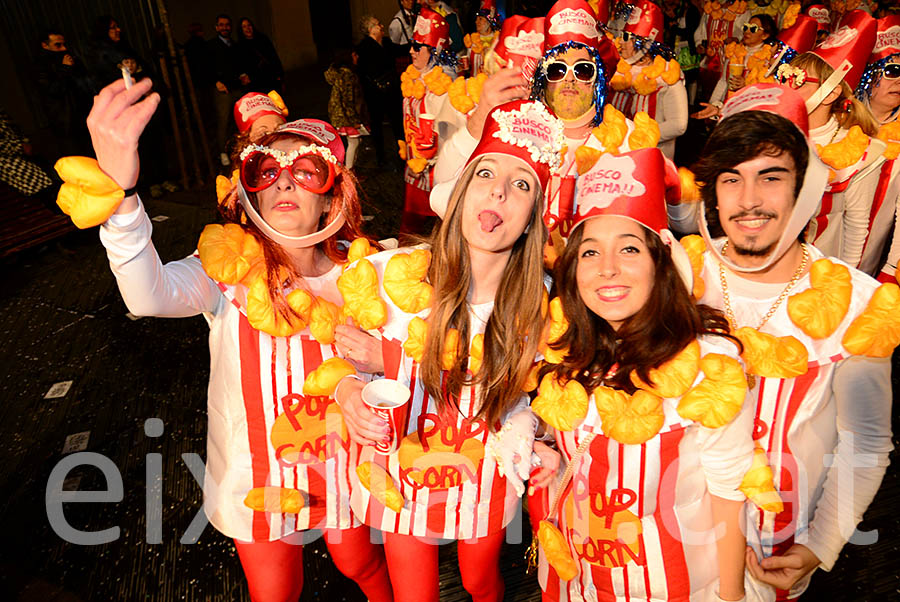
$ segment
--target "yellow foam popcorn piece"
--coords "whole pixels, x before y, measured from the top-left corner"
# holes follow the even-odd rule
[[[530,368],[522,388],[523,392],[529,393],[537,389],[539,372],[544,362],[534,362],[534,365]]]
[[[356,471],[362,485],[380,502],[386,507],[397,513],[401,511],[405,503],[405,499],[397,488],[391,476],[380,466],[372,462],[368,461],[357,466]]]
[[[296,289],[287,294],[286,299],[287,304],[297,313],[286,320],[276,312],[268,293],[267,281],[265,277],[259,277],[250,286],[247,293],[247,302],[246,311],[248,320],[251,326],[256,329],[277,337],[291,336],[304,329],[308,323],[309,315],[314,299],[306,290]]]
[[[336,305],[323,298],[317,297],[311,307],[308,327],[313,337],[321,344],[329,345],[333,343],[335,339],[334,335],[336,326],[342,323],[340,308]]]
[[[890,357],[894,349],[900,342],[900,287],[893,283],[883,283],[875,291],[864,311],[854,319],[845,333],[842,342],[844,348],[852,354],[870,357]]]
[[[417,316],[412,319],[408,325],[408,336],[402,346],[407,356],[420,364],[424,355],[427,332],[428,332],[428,325],[425,320]]]
[[[762,448],[757,446],[754,450],[753,459],[750,469],[745,474],[739,487],[740,491],[753,503],[762,510],[770,512],[779,513],[784,510],[783,502],[774,485],[773,473],[768,461],[766,453]]]
[[[303,509],[305,502],[302,494],[299,490],[270,486],[253,488],[249,491],[243,502],[245,506],[255,511],[277,514],[285,513],[290,514],[297,514]]]
[[[452,328],[447,331],[444,341],[444,345],[442,355],[442,366],[443,370],[451,370],[457,361],[459,340],[459,330]]]
[[[666,84],[673,85],[678,82],[681,76],[681,69],[680,65],[676,59],[672,59],[667,62],[666,68],[661,77]]]
[[[117,209],[124,198],[124,190],[98,166],[96,159],[85,157],[71,156],[59,159],[54,166],[55,169],[64,182],[58,191],[57,204],[66,215],[70,216],[75,226],[81,230],[105,223]]]
[[[365,330],[372,330],[383,326],[387,321],[387,307],[384,301],[379,296],[377,272],[372,264],[366,259],[362,259],[353,267],[347,268],[338,279],[337,286],[344,300],[344,313],[352,318],[359,327]]]
[[[313,396],[332,396],[338,383],[342,378],[356,373],[355,368],[348,361],[338,357],[333,357],[324,361],[313,371],[307,375],[303,387],[303,394]]]
[[[634,370],[629,377],[636,388],[645,390],[660,397],[667,398],[679,397],[688,391],[692,386],[699,372],[699,363],[701,352],[699,343],[696,339],[683,348],[677,355],[660,366],[649,371],[648,375],[653,385],[644,382]]]
[[[425,281],[431,260],[431,251],[424,249],[417,249],[409,253],[398,253],[392,256],[385,267],[383,277],[383,288],[392,301],[403,311],[409,313],[417,313],[430,306],[432,301],[433,287]]]
[[[682,397],[677,407],[678,415],[698,422],[707,428],[718,428],[732,421],[742,407],[748,388],[744,371],[740,363],[733,358],[722,354],[710,353],[700,359],[700,368],[706,376],[701,382]]]
[[[595,165],[602,153],[600,150],[585,145],[577,148],[575,154],[575,158],[576,168],[579,175],[582,175],[586,173]]]
[[[817,150],[822,161],[836,170],[844,169],[857,163],[862,157],[869,144],[869,138],[857,124],[850,128],[847,134],[841,141],[829,144],[824,147],[817,145]]]
[[[349,247],[347,254],[347,265],[368,256],[378,252],[378,249],[372,245],[368,239],[361,237],[354,240]]]
[[[562,581],[571,581],[578,573],[578,566],[570,551],[564,536],[556,526],[546,520],[542,520],[539,525],[538,536],[540,545],[544,552],[544,556]]]
[[[554,349],[549,346],[558,341],[565,333],[570,325],[564,314],[561,301],[559,297],[554,297],[549,304],[549,313],[550,319],[549,323],[546,327],[546,342],[538,347],[547,362],[557,364],[563,361],[569,349]]]
[[[774,378],[792,378],[806,373],[808,369],[808,351],[804,345],[793,336],[777,337],[773,335],[761,332],[751,327],[741,327],[734,334],[741,342],[743,346],[742,358],[745,363],[747,373]]]
[[[636,114],[634,120],[635,127],[628,140],[630,149],[633,150],[656,147],[659,142],[660,136],[660,129],[658,123],[645,112],[641,111]]]
[[[423,77],[425,84],[430,91],[436,95],[441,95],[447,93],[452,82],[450,76],[445,73],[441,67],[436,66]]]
[[[849,269],[845,266],[825,258],[814,261],[810,269],[810,288],[790,296],[787,302],[787,310],[791,321],[807,335],[816,339],[822,339],[831,335],[838,327],[848,312],[852,294],[852,283]]]
[[[692,296],[696,299],[701,299],[705,291],[705,283],[701,276],[704,263],[704,254],[706,250],[706,244],[702,237],[698,235],[691,235],[683,237],[680,242],[687,253],[691,266],[693,274],[693,285]]]
[[[591,131],[596,139],[603,145],[605,151],[617,154],[627,134],[628,128],[625,116],[611,104],[606,104],[604,110],[603,121]]]
[[[238,284],[250,272],[254,265],[263,261],[262,249],[255,237],[245,232],[241,225],[230,223],[224,225],[210,224],[205,227],[200,236],[198,243],[198,253],[205,272],[211,279],[227,284]]]
[[[569,380],[562,384],[551,373],[544,376],[540,384],[537,397],[532,402],[532,410],[549,425],[561,431],[570,431],[583,421],[588,412],[589,398],[583,386],[577,380]]]
[[[609,437],[621,443],[634,445],[643,443],[654,437],[663,426],[665,418],[661,398],[645,390],[638,390],[632,396],[621,390],[601,386],[594,389],[593,394],[600,418],[602,431]]]

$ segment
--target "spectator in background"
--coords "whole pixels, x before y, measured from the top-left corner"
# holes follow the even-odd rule
[[[112,16],[106,15],[97,18],[93,25],[91,36],[85,52],[85,63],[90,72],[96,92],[121,77],[121,68],[126,61],[132,75],[140,74],[144,76],[149,75],[148,69],[149,65],[139,57],[137,52],[123,39],[122,31],[117,22]]]
[[[243,62],[247,67],[251,82],[250,90],[266,93],[273,90],[282,93],[283,85],[284,70],[279,57],[270,39],[258,30],[249,18],[244,17],[240,19],[239,41],[237,45]]]
[[[231,39],[232,27],[231,18],[225,14],[219,14],[216,19],[216,37],[209,42],[209,46],[214,87],[213,94],[216,117],[216,138],[217,146],[220,151],[220,161],[223,166],[228,166],[231,162],[225,150],[230,131],[233,126],[231,119],[232,112],[235,102],[246,92],[251,80],[236,43]]]
[[[211,60],[209,54],[209,48],[204,38],[205,37],[203,27],[200,23],[195,22],[188,25],[187,30],[188,38],[183,47],[191,74],[192,80],[195,86],[202,88],[213,83],[210,79],[211,75]]]
[[[64,35],[57,29],[50,28],[44,31],[40,39],[41,46],[35,67],[37,83],[46,116],[57,139],[57,155],[50,159],[55,159],[61,156],[81,154],[90,154],[91,145],[85,121],[90,108],[93,89],[90,78],[83,65],[68,49]]]
[[[410,59],[409,52],[412,41],[416,18],[416,5],[414,0],[398,0],[398,4],[400,8],[391,21],[388,28],[388,34],[397,51],[397,69],[398,73],[402,73],[410,63]]]
[[[359,80],[354,69],[359,59],[356,51],[343,51],[338,53],[334,61],[325,73],[325,78],[332,88],[328,105],[329,121],[346,140],[345,167],[352,169],[354,165],[360,137],[368,134],[367,124],[368,120],[367,111]]]
[[[135,49],[128,44],[116,19],[108,14],[96,18],[93,25],[91,36],[85,50],[85,63],[90,73],[95,92],[122,77],[122,67],[126,68],[136,82],[148,76],[154,83],[154,90],[165,98],[169,92],[161,78],[157,77],[152,65],[141,58]],[[172,191],[178,188],[174,183],[168,180],[167,162],[158,158],[166,156],[164,115],[160,114],[153,117],[146,129],[140,151],[144,167],[140,175],[140,185],[149,185],[150,193],[153,198],[159,198],[166,191]]]
[[[387,165],[383,132],[383,119],[387,115],[395,140],[402,140],[404,136],[401,121],[401,108],[402,98],[400,92],[399,77],[395,70],[393,45],[390,39],[384,40],[384,26],[373,15],[364,15],[360,20],[360,28],[363,38],[357,47],[358,61],[357,70],[362,86],[363,93],[371,120],[371,133],[379,168]],[[392,152],[398,149],[392,144]]]

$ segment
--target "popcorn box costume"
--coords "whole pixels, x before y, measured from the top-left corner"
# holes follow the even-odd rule
[[[736,345],[726,339],[703,335],[653,372],[654,387],[632,378],[639,388],[634,395],[601,385],[588,394],[576,380],[558,384],[554,373],[544,377],[532,406],[535,412],[553,427],[561,454],[573,464],[572,478],[563,491],[557,511],[548,518],[557,521],[565,539],[562,548],[547,549],[542,538],[539,579],[547,600],[711,600],[719,581],[714,540],[703,535],[713,531],[709,494],[732,500],[743,501],[742,480],[753,462],[752,407]],[[693,275],[686,253],[667,229],[663,185],[664,159],[659,149],[646,149],[614,155],[605,153],[579,177],[576,224],[601,215],[625,216],[647,227],[671,247],[675,265],[690,290]],[[559,560],[566,553],[572,557],[575,569],[567,574]],[[706,413],[690,409],[696,403],[706,407]]]
[[[368,294],[350,300],[341,281],[339,285],[351,310],[376,317],[365,326],[379,329],[382,337],[385,360],[385,376],[407,384],[411,390],[410,408],[399,450],[387,455],[377,454],[372,446],[362,447],[359,465],[388,475],[386,490],[397,491],[388,496],[351,475],[352,487],[351,504],[355,514],[366,524],[391,533],[448,539],[480,538],[500,532],[515,515],[519,494],[498,471],[496,458],[485,450],[491,425],[474,417],[480,407],[478,390],[465,385],[455,403],[459,410],[442,415],[416,374],[423,349],[432,290],[425,278],[430,260],[428,249],[403,249],[375,254],[348,268],[341,280],[365,280]],[[480,142],[470,161],[495,152],[518,157],[531,167],[543,188],[558,159],[562,126],[539,102],[515,101],[493,109]],[[493,301],[469,307],[470,332],[468,370],[475,372],[480,364],[482,335],[493,308]],[[453,362],[458,334],[455,329],[447,333],[448,361]],[[523,393],[520,406],[527,406],[527,397]]]
[[[895,222],[897,218],[897,202],[900,197],[900,164],[896,159],[900,146],[900,126],[896,110],[887,123],[883,123],[876,137],[888,144],[884,154],[885,160],[879,171],[879,177],[870,212],[868,234],[859,266],[860,270],[877,277],[880,281],[896,282],[895,273],[900,253],[900,235]],[[900,15],[890,15],[877,20],[877,32],[875,45],[867,66],[857,90],[857,95],[862,101],[867,102],[874,86],[882,77],[882,71],[886,63],[895,62],[900,55]],[[883,266],[879,264],[892,224],[894,231],[887,259]]]
[[[810,137],[815,144],[820,157],[834,172],[808,232],[809,239],[826,255],[839,258],[855,268],[859,265],[868,232],[872,202],[878,186],[885,145],[882,141],[866,136],[859,127],[840,128],[836,120],[832,118],[824,125],[810,130]],[[876,39],[876,21],[863,11],[853,11],[845,16],[838,30],[831,34],[811,52],[835,69],[835,73],[819,86],[819,90],[805,103],[810,113],[842,78],[853,90],[858,84]]]
[[[415,231],[414,221],[433,214],[428,203],[428,197],[433,185],[433,166],[440,142],[434,118],[441,110],[447,99],[447,94],[452,78],[443,71],[439,65],[434,64],[427,73],[422,73],[411,64],[401,76],[401,89],[403,96],[403,119],[405,138],[401,143],[401,156],[406,162],[404,204],[404,222],[400,231]],[[417,18],[412,41],[432,47],[432,53],[438,53],[446,49],[449,39],[449,26],[441,15],[427,8],[423,8]],[[422,115],[430,115],[430,123],[423,120]]]
[[[668,48],[661,45],[663,26],[663,15],[660,8],[647,0],[635,2],[622,30],[635,38],[635,55],[631,60],[619,59],[617,70],[610,83],[613,91],[608,101],[632,121],[638,112],[644,112],[658,123],[660,131],[659,147],[668,158],[674,159],[675,139],[686,131],[688,119],[688,102],[684,79],[679,65]],[[653,64],[641,66],[635,63],[646,55],[653,59]]]
[[[701,220],[702,238],[684,239],[705,290],[698,302],[723,309],[744,345],[744,358],[755,406],[753,438],[765,451],[774,474],[774,483],[785,503],[781,512],[748,508],[748,538],[760,556],[783,553],[794,543],[802,543],[820,559],[822,568],[829,570],[877,490],[892,446],[890,428],[890,354],[900,338],[895,315],[890,315],[900,297],[900,290],[893,284],[882,285],[838,259],[825,257],[816,247],[806,244],[809,272],[795,277],[786,289],[784,283],[766,284],[740,277],[750,269],[737,266],[722,254],[725,239],[711,239],[704,216]],[[806,135],[807,121],[802,99],[794,90],[761,84],[744,89],[725,105],[724,118],[744,110],[764,110],[787,117]],[[785,253],[814,214],[829,171],[812,152],[805,178],[784,233],[767,260],[752,270],[765,269]],[[808,586],[809,575],[788,592],[764,586],[757,588],[763,599],[796,597]],[[838,471],[853,481],[853,488],[838,483]],[[869,454],[864,467],[852,461],[859,453]],[[826,467],[823,457],[834,453],[835,463]]]
[[[496,0],[482,0],[480,8],[475,12],[475,16],[484,18],[488,21],[490,28],[490,34],[485,34],[476,31],[463,37],[463,41],[466,48],[466,55],[468,59],[469,75],[473,77],[485,71],[485,57],[493,48],[498,39],[498,32],[500,28],[500,20],[496,8]]]
[[[359,524],[350,511],[347,469],[353,448],[331,393],[344,364],[333,346],[334,313],[341,300],[335,283],[342,269],[338,265],[322,276],[304,278],[303,287],[292,290],[287,300],[307,318],[288,323],[278,316],[269,302],[262,251],[257,240],[236,224],[207,226],[200,238],[197,254],[163,265],[150,242],[151,224],[142,207],[131,214],[110,216],[100,233],[125,302],[136,314],[177,317],[203,314],[210,326],[211,373],[208,395],[209,430],[203,507],[212,525],[227,536],[249,542],[276,540],[295,532],[310,529],[345,529]],[[286,124],[284,130],[302,133],[320,145],[312,149],[329,161],[338,161],[327,145],[342,146],[332,126],[316,120],[303,120]],[[144,293],[153,289],[153,298]]]

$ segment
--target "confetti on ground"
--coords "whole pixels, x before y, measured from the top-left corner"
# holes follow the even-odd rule
[[[46,399],[54,399],[64,397],[70,389],[74,381],[68,380],[70,381],[61,381],[54,384],[51,387],[44,397]]]
[[[90,436],[90,431],[71,434],[66,437],[65,443],[62,451],[63,455],[79,451],[83,451],[87,448]]]

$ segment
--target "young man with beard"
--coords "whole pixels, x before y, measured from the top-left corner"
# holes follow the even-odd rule
[[[747,569],[751,575],[748,597],[769,600],[799,596],[815,568],[831,569],[879,487],[891,452],[891,353],[897,342],[890,313],[900,311],[900,292],[894,284],[883,285],[836,259],[828,258],[802,238],[805,227],[815,213],[828,179],[828,171],[809,143],[807,114],[800,94],[773,84],[759,84],[743,89],[724,106],[722,119],[703,150],[696,175],[703,186],[701,225],[706,251],[695,256],[706,292],[695,291],[700,303],[722,309],[744,346],[743,354],[751,395],[756,401],[754,440],[766,453],[784,504],[780,512],[761,511],[747,505],[748,536]]]

